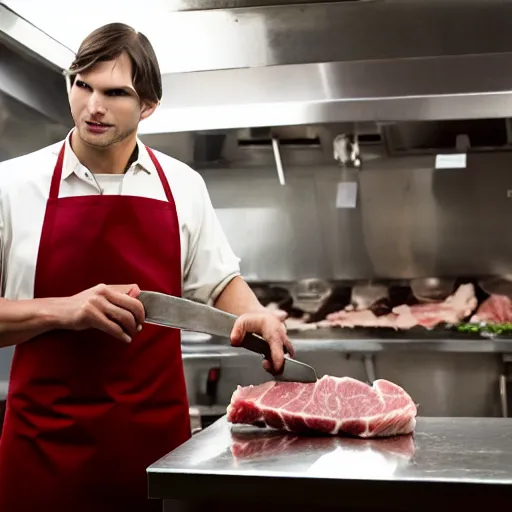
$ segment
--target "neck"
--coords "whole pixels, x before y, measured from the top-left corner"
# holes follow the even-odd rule
[[[97,147],[86,144],[79,136],[76,129],[72,132],[71,139],[71,143],[73,151],[82,165],[84,165],[90,171],[95,174],[123,174],[125,171],[130,158],[137,144],[136,137],[136,133],[127,137],[121,141],[107,147]]]

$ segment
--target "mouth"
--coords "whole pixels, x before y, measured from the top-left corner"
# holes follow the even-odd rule
[[[88,130],[94,133],[102,133],[108,130],[112,125],[107,124],[99,122],[87,121],[86,120],[86,124],[88,128]]]
[[[86,124],[90,125],[88,126],[105,127],[110,127],[111,125],[105,123],[89,121],[86,121]]]

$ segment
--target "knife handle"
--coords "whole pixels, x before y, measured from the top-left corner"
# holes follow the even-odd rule
[[[269,344],[261,337],[252,333],[248,333],[244,338],[240,346],[255,353],[262,354],[267,360],[271,361],[271,350]],[[286,347],[283,347],[284,353],[288,353]]]

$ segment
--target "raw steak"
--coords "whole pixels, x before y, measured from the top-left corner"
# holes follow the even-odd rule
[[[416,325],[420,325],[426,328],[434,328],[438,323],[443,323],[455,325],[464,319],[470,316],[477,306],[478,302],[475,293],[473,284],[465,284],[458,287],[457,291],[448,297],[441,303],[425,304],[421,304],[409,306],[405,305],[399,306],[393,309],[393,313],[397,314],[397,328],[406,329]]]
[[[385,327],[404,330],[417,326],[421,326],[430,329],[441,323],[456,324],[472,314],[477,305],[477,301],[473,284],[464,284],[459,287],[456,292],[440,303],[420,304],[410,306],[402,305],[393,308],[391,313],[378,316],[370,309],[357,311],[347,310],[341,311],[328,315],[325,321],[318,323],[322,326],[359,327]]]
[[[319,327],[334,327],[334,326],[351,328],[356,327],[384,327],[397,329],[396,320],[396,315],[392,313],[378,316],[369,309],[363,310],[355,310],[347,309],[327,315],[326,320],[319,322]]]
[[[410,396],[400,386],[385,380],[374,381],[373,387],[362,382],[348,377],[340,378],[324,376],[315,383],[268,382],[257,386],[239,387],[233,394],[227,412],[228,422],[259,425],[264,424],[270,427],[296,432],[308,432],[315,431],[334,435],[343,433],[365,438],[372,437],[380,437],[411,433],[415,429],[417,409]]]
[[[474,323],[486,322],[487,323],[503,323],[512,322],[512,301],[507,296],[501,295],[492,295],[482,303],[470,321]]]

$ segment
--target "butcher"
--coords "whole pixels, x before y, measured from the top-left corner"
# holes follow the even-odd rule
[[[179,331],[145,323],[145,311],[138,297],[141,290],[151,290],[204,302],[238,316],[230,340],[238,345],[246,332],[260,333],[271,346],[272,360],[263,362],[267,371],[278,372],[283,365],[285,348],[293,354],[282,319],[264,309],[241,276],[238,262],[217,220],[203,178],[187,165],[145,146],[137,136],[139,123],[153,114],[162,96],[161,74],[154,50],[146,37],[125,24],[111,23],[96,30],[83,41],[67,74],[70,109],[75,124],[66,139],[56,144],[0,164],[0,245],[1,249],[0,346],[15,346],[10,378],[6,414],[0,444],[0,512],[103,512],[107,511],[140,512],[159,509],[158,504],[147,499],[146,467],[187,440],[191,436]]]

